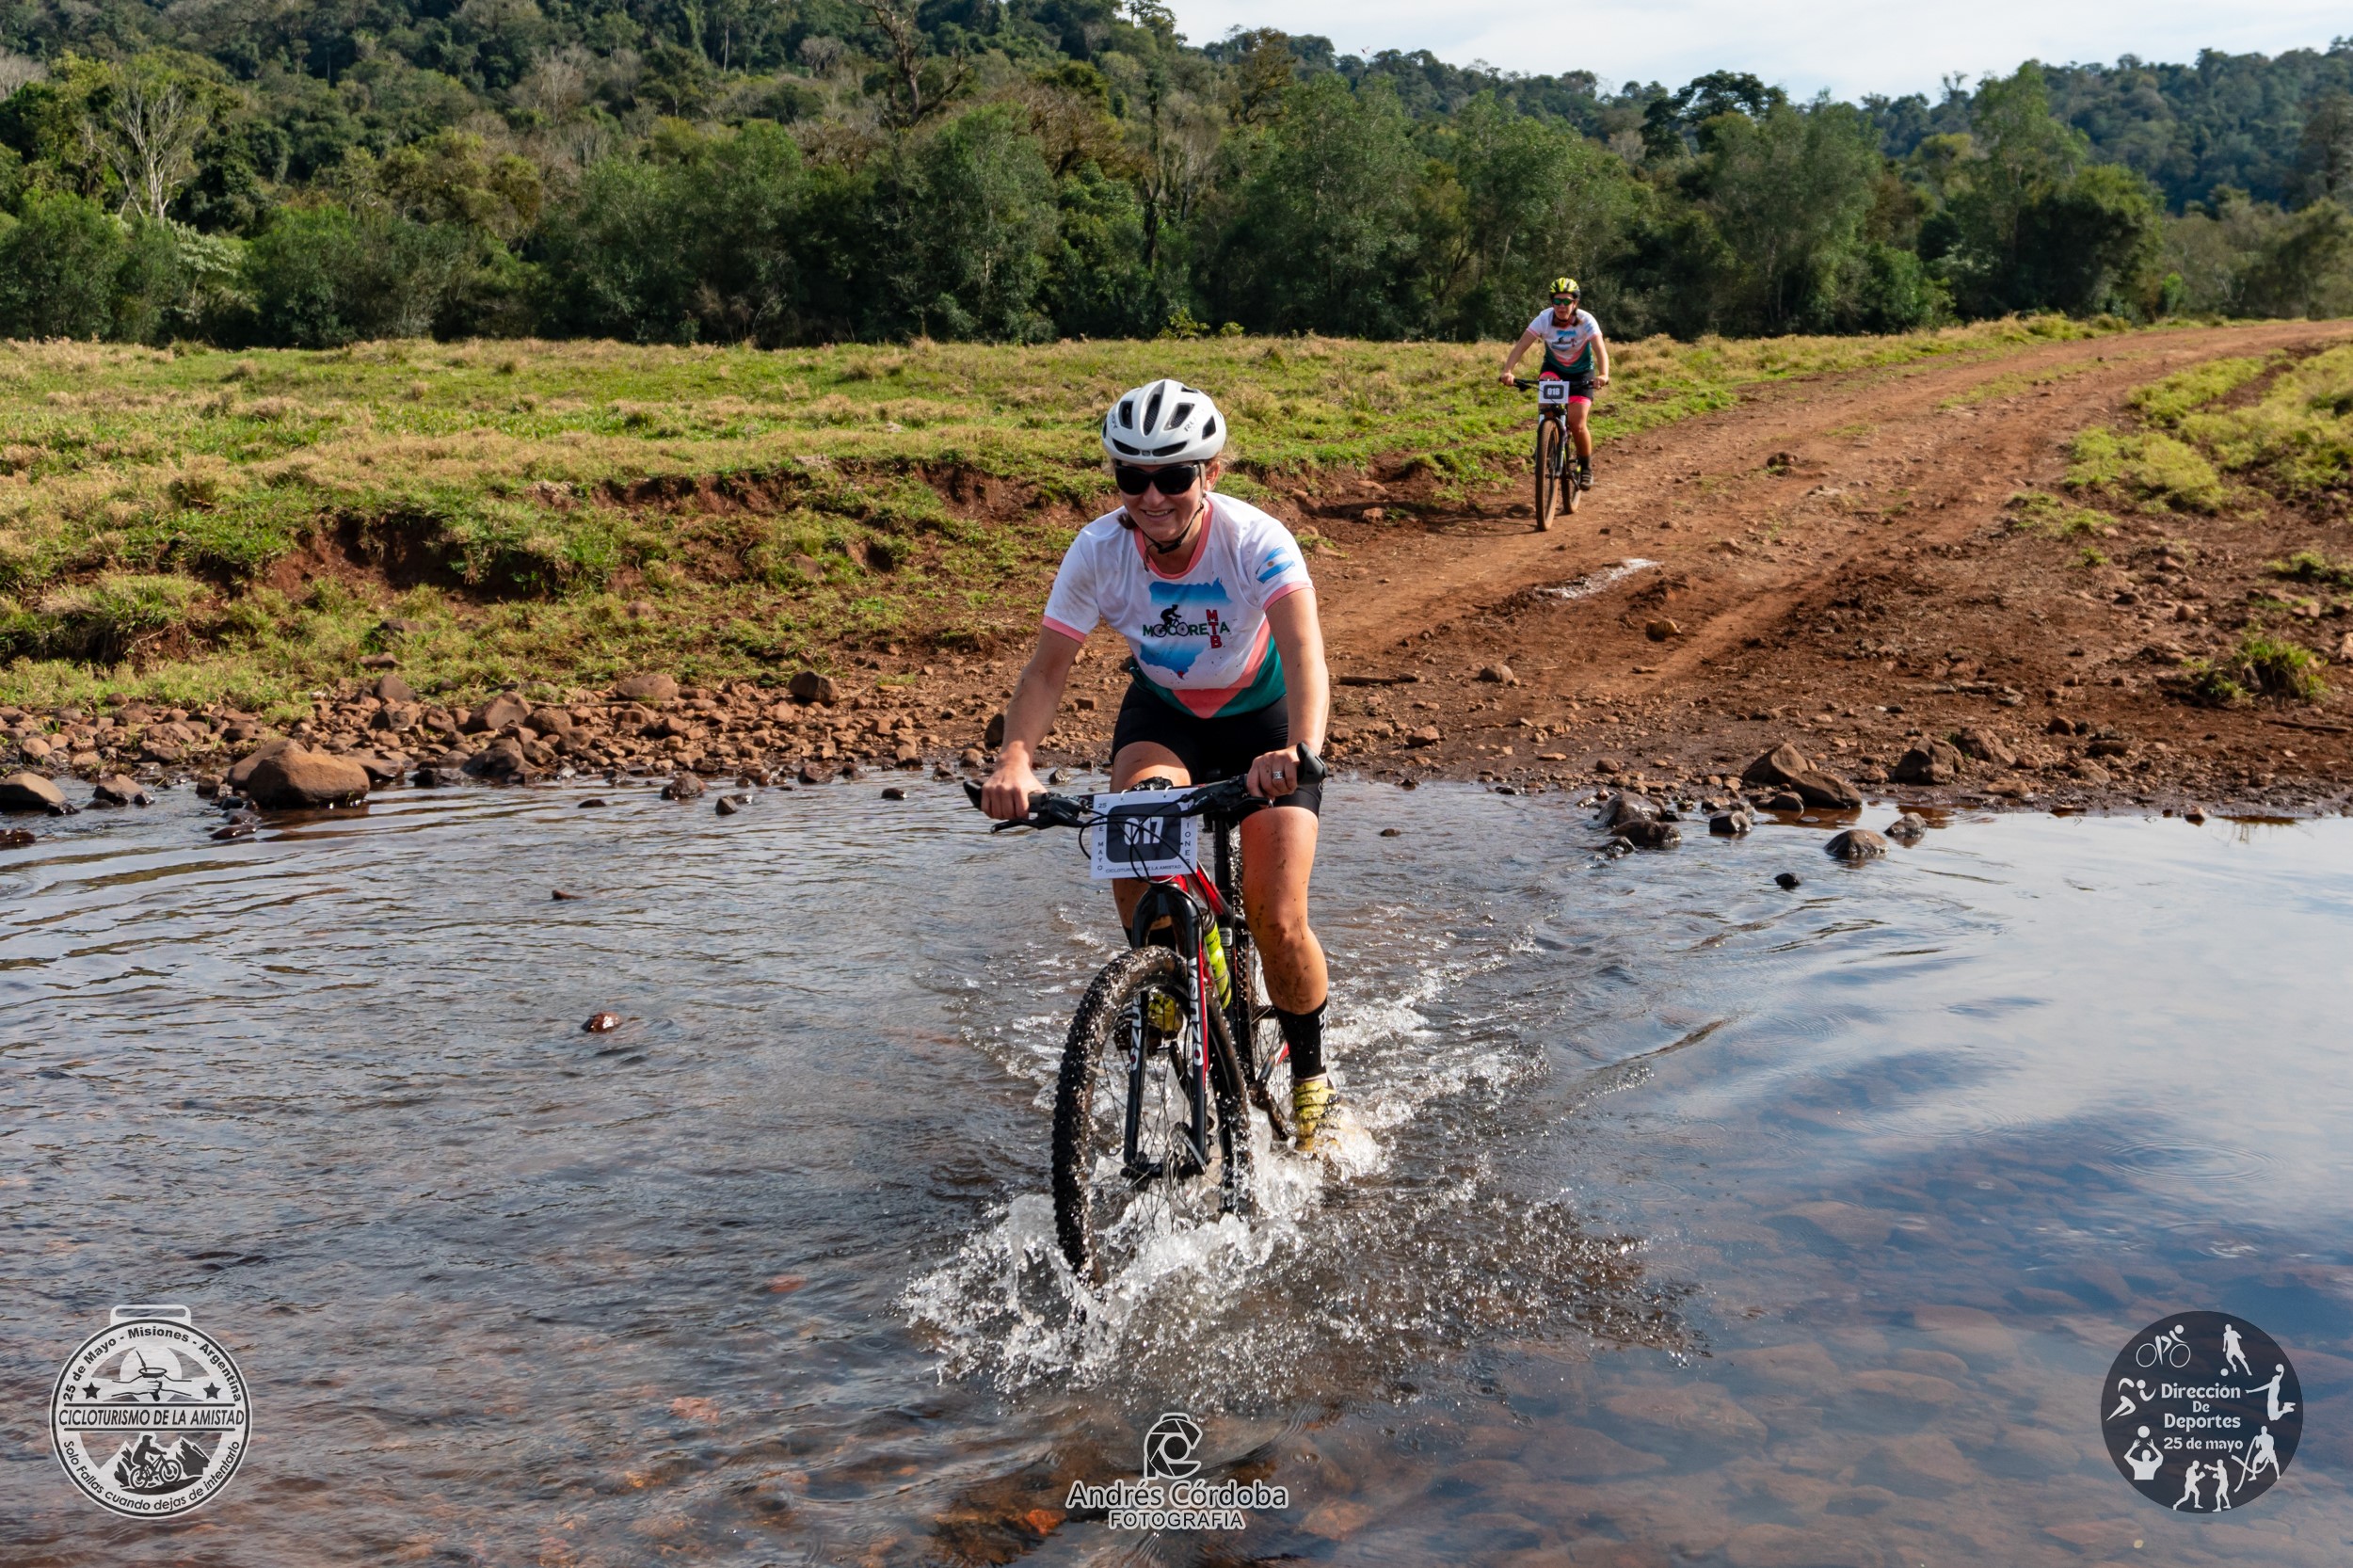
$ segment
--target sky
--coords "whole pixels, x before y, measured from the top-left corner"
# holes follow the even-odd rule
[[[1674,87],[1713,69],[1747,70],[1803,99],[1823,88],[1849,100],[1868,92],[1938,94],[1945,73],[2006,73],[2025,57],[2054,63],[2111,61],[2127,53],[2151,61],[2189,61],[2203,48],[2272,54],[2297,47],[2325,49],[2335,37],[2353,35],[2353,7],[2341,0],[2247,0],[2221,5],[2167,0],[1980,0],[1962,5],[1816,0],[1801,5],[1743,0],[1590,0],[1567,6],[1528,4],[1525,0],[1454,0],[1442,7],[1400,0],[1173,0],[1180,29],[1195,45],[1213,41],[1237,25],[1328,36],[1341,53],[1426,49],[1452,64],[1481,60],[1505,71],[1532,75],[1590,69],[1608,88],[1632,79]]]

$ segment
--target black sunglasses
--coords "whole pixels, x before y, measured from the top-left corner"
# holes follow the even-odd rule
[[[1189,462],[1170,464],[1152,470],[1114,463],[1113,470],[1117,488],[1125,495],[1141,495],[1148,487],[1156,488],[1164,496],[1178,496],[1192,489],[1199,478],[1202,464]]]

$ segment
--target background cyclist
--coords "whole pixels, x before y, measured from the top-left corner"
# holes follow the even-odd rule
[[[1000,762],[983,788],[983,810],[1000,821],[1025,816],[1030,796],[1043,788],[1033,769],[1034,753],[1052,725],[1073,663],[1093,628],[1106,621],[1128,641],[1131,680],[1113,727],[1112,789],[1156,774],[1182,785],[1246,776],[1251,792],[1271,802],[1241,821],[1243,909],[1261,958],[1266,988],[1290,1052],[1297,1147],[1311,1151],[1327,1127],[1335,1096],[1321,1060],[1327,970],[1323,952],[1307,920],[1307,892],[1318,836],[1321,784],[1302,779],[1302,754],[1321,750],[1328,719],[1328,682],[1315,594],[1296,541],[1278,520],[1248,504],[1214,492],[1226,437],[1225,419],[1206,392],[1163,378],[1124,393],[1106,415],[1101,438],[1125,505],[1096,519],[1074,538],[1054,579],[1037,645],[1008,706]],[[1145,884],[1124,878],[1113,885],[1123,923],[1131,917]]]
[[[1553,281],[1551,308],[1534,318],[1509,352],[1498,378],[1506,385],[1513,384],[1515,365],[1529,347],[1541,342],[1545,347],[1539,377],[1559,377],[1569,382],[1570,393],[1564,415],[1574,442],[1579,485],[1592,488],[1592,441],[1588,427],[1588,413],[1594,389],[1609,383],[1609,349],[1595,317],[1579,307],[1580,288],[1576,279],[1564,277]]]

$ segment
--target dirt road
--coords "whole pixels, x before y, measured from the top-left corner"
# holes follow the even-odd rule
[[[2220,355],[2309,351],[2353,334],[2353,324],[2286,323],[2065,343],[2022,354],[1786,383],[1711,415],[1605,447],[1583,508],[1537,534],[1526,497],[1497,496],[1482,508],[1397,522],[1390,492],[1375,481],[1292,496],[1292,512],[1334,543],[1314,561],[1339,691],[1336,750],[1375,775],[1472,775],[1519,784],[1637,779],[1703,792],[1784,739],[1844,776],[1878,787],[1912,745],[1972,729],[1986,742],[1950,787],[1873,790],[1898,798],[2091,807],[2138,803],[2333,810],[2353,784],[2353,727],[2343,700],[2217,712],[2167,696],[2156,677],[2233,635],[2266,561],[2307,545],[2353,553],[2353,520],[2244,505],[2217,516],[2132,518],[2106,538],[2063,540],[2006,527],[2005,503],[2019,489],[2057,488],[2069,438],[2086,426],[2123,419],[2130,390]],[[2321,618],[2305,640],[2333,649],[2353,621]]]

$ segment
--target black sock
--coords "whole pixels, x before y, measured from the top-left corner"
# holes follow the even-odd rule
[[[1273,1009],[1289,1050],[1292,1080],[1296,1082],[1325,1073],[1322,1053],[1322,1021],[1326,1003],[1308,1013],[1295,1014],[1277,1008]]]

